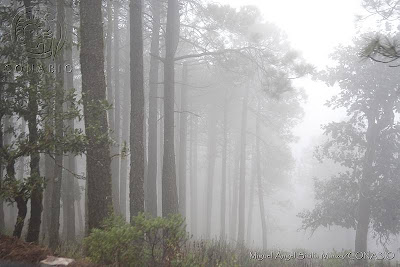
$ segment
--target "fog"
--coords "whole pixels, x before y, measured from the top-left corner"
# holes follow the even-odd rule
[[[400,151],[399,38],[400,7],[398,1],[266,0],[200,0],[14,1],[4,0],[0,2],[0,201],[0,233],[60,252],[61,256],[83,258],[98,264],[125,266],[232,266],[280,266],[277,261],[255,261],[252,253],[291,252],[316,253],[316,263],[322,266],[367,266],[368,260],[349,258],[333,263],[318,261],[325,252],[337,256],[346,253],[386,253],[382,264],[395,264],[399,259],[400,206],[399,155]],[[300,266],[295,255],[291,266]],[[375,264],[377,257],[368,259]]]

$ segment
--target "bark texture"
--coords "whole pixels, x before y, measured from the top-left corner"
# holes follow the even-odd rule
[[[4,234],[5,227],[4,208],[3,202],[4,202],[2,198],[0,198],[0,234]],[[2,119],[4,116],[3,112],[1,112],[0,115],[0,150],[4,149],[3,148],[3,128]],[[3,171],[3,157],[0,157],[0,190],[2,189]],[[4,98],[3,97],[3,91],[4,85],[0,85],[0,99]]]
[[[139,212],[144,212],[144,177],[145,173],[144,146],[144,95],[143,72],[143,55],[142,10],[142,4],[141,0],[131,0],[130,5],[130,71],[131,93],[131,113],[130,136],[131,165],[130,178],[130,217],[137,216]]]
[[[70,152],[66,159],[67,168],[70,172],[66,172],[66,179],[65,183],[66,187],[66,191],[64,192],[66,196],[66,200],[63,208],[67,211],[65,212],[66,218],[66,223],[65,227],[66,231],[66,241],[69,243],[73,243],[75,240],[75,235],[76,231],[75,226],[75,186],[74,175],[72,175],[76,173],[76,160],[75,156]],[[73,66],[72,47],[72,40],[73,10],[71,6],[73,2],[69,2],[69,6],[66,10],[66,31],[68,35],[68,41],[71,46],[68,46],[65,52],[66,59],[66,63]],[[65,86],[68,91],[74,88],[73,79],[73,72],[66,75],[66,82]],[[73,118],[67,122],[70,130],[74,130],[75,126]],[[67,103],[67,108],[70,108],[71,103]]]
[[[159,60],[155,57],[160,55],[159,49],[160,43],[160,19],[161,3],[157,0],[152,0],[152,10],[153,20],[151,42],[150,50],[152,55],[150,59],[149,86],[149,96],[148,139],[148,166],[149,166],[147,174],[147,200],[146,204],[147,210],[152,216],[157,217],[157,191],[158,157],[157,128],[158,92]]]
[[[55,161],[54,176],[53,189],[51,197],[51,213],[49,239],[49,248],[55,249],[59,246],[60,210],[61,190],[63,170],[63,149],[62,144],[56,144],[55,149]],[[55,132],[57,140],[62,140],[63,136],[63,122],[62,118],[63,108],[64,75],[64,73],[57,72],[56,77],[55,121]],[[59,0],[57,2],[57,23],[64,24],[65,13],[64,2],[65,1]],[[56,62],[58,66],[64,63],[64,53],[62,49],[57,56]]]
[[[87,199],[88,229],[89,233],[93,228],[101,228],[101,222],[112,212],[111,166],[110,151],[108,141],[103,134],[108,132],[107,117],[106,111],[101,108],[102,104],[106,99],[106,88],[104,70],[104,56],[103,29],[102,14],[101,10],[102,4],[102,0],[80,1],[80,17],[81,43],[80,56],[82,79],[82,87],[84,110],[85,127],[86,133],[89,143],[87,151]]]
[[[41,223],[42,203],[42,184],[39,167],[40,156],[38,150],[34,150],[30,152],[30,178],[33,185],[31,196],[31,212],[26,239],[27,242],[33,242],[38,243]],[[29,131],[28,137],[30,145],[36,145],[38,141],[38,127],[37,123],[38,107],[37,82],[37,78],[35,75],[31,75],[30,80],[30,84],[28,100],[28,108],[29,112],[27,119]],[[26,15],[29,19],[32,15],[32,8],[30,0],[24,0],[24,3],[26,11]],[[35,64],[33,59],[27,61],[30,64]],[[28,33],[28,41],[32,37]]]
[[[178,201],[176,181],[176,168],[175,159],[174,136],[174,101],[175,97],[174,82],[175,75],[174,64],[174,59],[179,39],[179,23],[180,19],[179,10],[179,5],[177,0],[168,0],[167,20],[165,44],[164,77],[164,151],[163,158],[162,181],[162,215],[165,216],[178,213]]]

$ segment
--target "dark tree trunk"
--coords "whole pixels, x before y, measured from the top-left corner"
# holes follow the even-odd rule
[[[40,227],[41,223],[42,203],[42,187],[39,166],[40,157],[39,152],[37,150],[30,152],[30,176],[33,186],[31,196],[31,214],[28,226],[28,231],[26,239],[27,242],[38,242],[39,240]],[[31,75],[30,80],[31,89],[28,98],[28,107],[29,113],[27,117],[29,132],[28,138],[30,144],[37,144],[38,140],[38,128],[37,121],[38,109],[37,82],[37,78],[35,75]],[[31,17],[32,9],[30,0],[24,0],[27,17]],[[34,60],[30,60],[29,64],[34,64]]]
[[[44,239],[49,237],[50,224],[51,212],[51,196],[53,191],[54,175],[54,159],[49,156],[51,155],[46,154],[45,157],[45,183],[46,185],[44,195],[44,202],[43,227],[42,239],[44,240]]]
[[[180,121],[180,125],[179,160],[179,208],[180,214],[184,217],[186,217],[186,184],[187,162],[187,102],[187,88],[186,84],[188,83],[188,67],[185,62],[183,65],[182,79],[181,96],[181,106]]]
[[[143,126],[144,128],[144,95],[143,72],[143,55],[142,10],[142,4],[141,0],[130,0],[130,71],[131,93],[131,113],[130,136],[131,165],[130,178],[130,217],[137,216],[139,212],[144,212],[144,186],[145,164]]]
[[[66,227],[65,225],[66,233],[66,241],[72,244],[75,240],[75,236],[76,232],[75,227],[75,190],[74,175],[70,173],[76,173],[76,160],[75,156],[70,152],[66,160],[67,162],[67,169],[71,172],[66,173],[66,191],[64,192],[66,196],[64,207],[66,211],[65,216],[66,214]],[[66,9],[66,31],[68,34],[68,40],[72,45],[72,39],[73,11],[72,7]],[[73,79],[74,78],[73,73],[68,73],[66,76],[66,89],[69,90],[74,88]],[[72,46],[66,48],[66,62],[72,66],[73,66],[72,50]],[[75,127],[73,119],[68,121],[69,127],[72,131]],[[70,103],[67,103],[68,110],[70,107]],[[70,1],[70,5],[72,5],[72,1]]]
[[[9,206],[9,225],[14,225],[16,221],[18,208],[16,206],[14,202],[13,204]],[[26,157],[20,157],[18,161],[19,161],[19,167],[16,179],[20,180],[20,182],[23,178],[23,174],[24,168],[23,170],[24,158]],[[12,126],[13,121],[12,117],[8,116],[7,115],[4,119],[4,129],[8,129]],[[12,137],[10,133],[6,133],[3,137],[3,144],[11,144],[11,139]],[[25,120],[22,119],[22,127],[25,134],[26,123]],[[8,162],[4,162],[5,166]]]
[[[190,201],[191,199],[190,206],[191,228],[191,232],[196,238],[197,234],[197,212],[198,208],[197,201],[197,161],[198,129],[198,119],[196,116],[192,118],[191,140],[190,147],[191,155],[190,178]]]
[[[367,198],[365,198],[361,193],[360,195],[359,204],[358,208],[357,221],[356,235],[355,242],[355,251],[360,252],[366,252],[367,250],[368,231],[369,227],[370,213],[371,213],[370,204]]]
[[[49,239],[49,248],[56,249],[59,245],[60,212],[61,191],[63,168],[63,149],[62,144],[56,144],[55,149],[55,163],[54,174],[53,191],[51,197],[51,213]],[[55,108],[55,135],[60,141],[63,137],[63,121],[62,117],[63,109],[64,81],[64,73],[57,72],[56,77],[56,85]],[[58,0],[57,3],[57,22],[63,25],[65,14],[64,1]],[[57,56],[56,62],[58,66],[63,64],[64,51],[62,49]]]
[[[227,183],[226,179],[227,157],[228,135],[228,112],[229,104],[226,98],[225,101],[224,105],[223,122],[223,134],[222,157],[222,161],[221,168],[222,166],[221,179],[221,211],[220,216],[221,220],[220,225],[220,236],[221,240],[225,240],[226,238],[226,234],[225,230],[226,224],[226,191]]]
[[[160,20],[161,4],[159,0],[152,0],[152,6],[153,24],[150,50],[152,55],[150,59],[149,86],[149,114],[148,123],[149,127],[148,132],[148,167],[149,165],[147,176],[147,200],[146,204],[147,210],[152,216],[157,217],[157,177],[158,169],[157,158],[158,154],[157,133],[157,127],[158,92],[159,60],[155,57],[160,55],[159,49],[160,37],[159,30],[160,32]]]
[[[4,199],[0,198],[0,234],[4,234],[5,228],[5,222],[4,213],[3,200]],[[3,148],[3,128],[2,119],[4,115],[2,114],[0,114],[0,150],[4,149]],[[3,171],[3,159],[1,155],[0,157],[0,190],[2,189]],[[2,100],[3,96],[3,85],[0,85],[0,100]]]
[[[238,226],[238,245],[240,246],[244,244],[245,220],[245,187],[246,165],[246,139],[247,117],[248,93],[249,89],[246,88],[245,96],[243,100],[242,114],[241,133],[241,139],[240,146],[241,144],[240,155],[240,170],[239,193],[239,212],[238,217],[239,221]]]
[[[216,108],[212,107],[209,114],[208,129],[208,161],[207,174],[208,180],[207,178],[206,207],[206,218],[207,222],[206,227],[206,238],[210,238],[211,234],[211,226],[212,212],[213,200],[214,176],[216,157],[216,148],[217,142],[216,138],[217,132]]]
[[[103,33],[103,26],[101,9],[102,5],[102,0],[80,1],[80,17],[81,43],[80,56],[82,79],[82,87],[84,110],[85,128],[89,143],[87,151],[87,195],[88,229],[89,233],[93,228],[100,228],[103,220],[112,213],[111,165],[110,152],[108,140],[104,140],[103,133],[108,132],[107,117],[106,111],[102,110],[97,110],[102,102],[106,100],[106,88],[104,72]]]
[[[45,163],[44,174],[45,184],[43,206],[43,211],[42,242],[46,239],[48,240],[50,228],[51,210],[51,197],[53,191],[54,173],[54,159],[48,153],[54,154],[54,151],[50,151],[45,154]],[[50,0],[47,6],[47,12],[55,16],[56,12],[56,0]],[[54,135],[54,120],[50,119],[45,121],[45,128]],[[50,117],[54,117],[54,109],[53,105],[46,107],[46,112]],[[50,23],[50,27],[53,32],[55,31],[54,23]],[[50,63],[50,59],[46,59],[45,63],[46,62]],[[54,84],[50,85],[54,87]],[[53,104],[53,100],[50,101]]]
[[[178,213],[178,201],[176,181],[176,167],[175,160],[174,137],[174,93],[175,95],[174,84],[175,73],[174,66],[174,59],[179,39],[180,24],[179,5],[177,0],[168,0],[167,21],[165,42],[166,54],[165,52],[164,71],[164,149],[163,160],[162,183],[162,214],[164,217],[169,215]]]
[[[21,238],[22,231],[27,212],[27,201],[28,201],[24,196],[23,194],[20,194],[14,198],[15,201],[17,205],[18,211],[17,218],[14,229],[13,234],[14,237]],[[15,159],[8,159],[7,162],[6,172],[7,172],[8,179],[15,180]]]

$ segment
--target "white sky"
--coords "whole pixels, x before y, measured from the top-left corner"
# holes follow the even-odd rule
[[[217,2],[228,4],[232,6],[239,7],[245,5],[255,5],[259,7],[265,19],[274,23],[286,32],[294,48],[303,52],[303,56],[312,63],[316,65],[324,64],[328,58],[329,54],[336,45],[342,42],[350,42],[355,33],[355,15],[362,12],[360,0],[214,0]]]
[[[291,43],[293,48],[301,52],[304,58],[310,63],[320,69],[324,67],[329,61],[329,55],[339,43],[349,44],[356,33],[356,15],[364,13],[361,4],[361,0],[214,0],[217,2],[237,7],[245,5],[255,5],[259,7],[265,19],[272,22],[285,31]],[[335,111],[330,110],[323,105],[337,90],[327,87],[323,82],[315,82],[308,79],[298,80],[298,85],[306,89],[308,96],[308,102],[304,105],[305,115],[304,120],[295,130],[296,135],[301,137],[299,143],[294,146],[294,155],[299,159],[302,154],[302,149],[306,147],[310,144],[312,138],[321,134],[320,125],[336,119],[342,115]]]

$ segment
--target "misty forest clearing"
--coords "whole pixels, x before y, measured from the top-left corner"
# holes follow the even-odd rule
[[[389,266],[400,265],[400,50],[399,45],[400,1],[390,0],[319,0],[267,0],[215,0],[0,0],[0,266],[56,266],[55,260],[64,261],[57,266]]]

